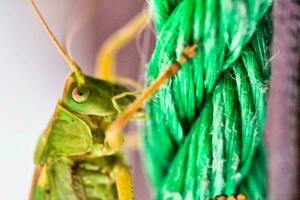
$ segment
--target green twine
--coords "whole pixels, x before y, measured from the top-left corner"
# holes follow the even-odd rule
[[[147,76],[148,84],[152,82],[162,71],[179,57],[185,45],[200,41],[196,57],[184,64],[179,72],[168,83],[163,86],[147,104],[146,110],[148,118],[145,124],[143,138],[143,159],[147,174],[155,192],[155,199],[208,199],[220,194],[246,193],[250,199],[266,199],[266,160],[262,135],[265,118],[267,92],[269,76],[269,50],[271,34],[271,19],[268,11],[272,0],[153,0],[149,2],[154,16],[154,22],[158,33],[156,47],[149,65]]]

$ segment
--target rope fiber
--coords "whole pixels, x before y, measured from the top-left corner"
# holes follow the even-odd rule
[[[270,72],[269,63],[269,52],[272,33],[272,24],[270,12],[271,0],[153,0],[149,2],[157,32],[157,43],[147,71],[147,84],[153,82],[166,67],[179,58],[186,44],[191,44],[200,41],[197,51],[197,55],[182,66],[181,70],[158,91],[146,106],[147,118],[144,127],[142,156],[147,174],[155,194],[154,198],[158,200],[165,199],[208,199],[220,194],[245,193],[249,199],[265,199],[267,191],[266,185],[266,158],[263,139],[263,129],[265,120],[266,102]]]

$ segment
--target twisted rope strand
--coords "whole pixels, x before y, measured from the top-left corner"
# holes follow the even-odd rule
[[[150,4],[158,34],[156,47],[150,62],[147,75],[149,85],[166,67],[180,56],[185,44],[201,41],[195,57],[182,66],[181,70],[148,102],[146,110],[149,117],[144,126],[143,143],[143,157],[148,177],[156,193],[156,199],[207,199],[223,193],[230,194],[243,192],[247,194],[249,199],[264,199],[266,194],[266,181],[264,147],[262,135],[265,118],[265,112],[269,73],[269,50],[271,34],[270,17],[268,10],[271,5],[271,0],[224,0],[220,1],[190,0],[151,0]]]

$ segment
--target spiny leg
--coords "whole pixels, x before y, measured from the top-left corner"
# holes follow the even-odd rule
[[[116,76],[115,69],[115,65],[116,55],[119,50],[124,46],[134,39],[137,34],[149,23],[150,19],[149,9],[145,9],[140,13],[132,20],[122,28],[115,33],[110,36],[104,43],[99,51],[98,51],[96,59],[96,76],[103,79],[107,80],[111,82],[117,82],[118,77]],[[121,83],[122,79],[121,77],[120,81]]]
[[[126,108],[122,115],[121,115],[112,123],[110,125],[107,129],[105,133],[105,143],[109,145],[111,148],[116,149],[120,147],[116,144],[120,144],[121,143],[114,141],[119,139],[121,130],[138,110],[139,109],[140,109],[145,101],[150,98],[155,91],[157,91],[160,86],[161,85],[177,73],[177,72],[186,61],[196,55],[196,48],[198,47],[198,43],[193,44],[192,46],[188,45],[186,46],[179,60],[171,64],[171,66],[165,71],[146,89],[143,92],[135,101]]]
[[[129,168],[126,166],[118,166],[117,169],[116,179],[116,183],[119,200],[133,200],[134,198],[133,184],[132,175]]]

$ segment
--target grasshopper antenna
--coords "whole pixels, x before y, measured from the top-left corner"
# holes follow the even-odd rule
[[[35,0],[29,0],[30,4],[31,4],[34,11],[39,20],[43,26],[60,53],[63,56],[73,72],[74,72],[76,77],[79,84],[84,84],[85,80],[80,68],[78,65],[70,56],[62,46],[57,39],[48,25],[46,21],[42,15],[34,1]]]

